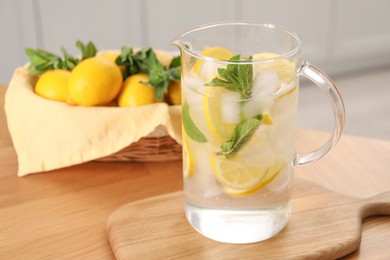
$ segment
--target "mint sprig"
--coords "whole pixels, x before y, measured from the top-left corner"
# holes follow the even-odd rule
[[[144,73],[148,74],[149,78],[148,82],[143,82],[146,84],[152,86],[156,88],[156,99],[162,99],[164,94],[167,90],[170,80],[180,80],[180,57],[175,57],[170,64],[169,68],[165,68],[165,66],[158,60],[155,52],[150,48],[145,48],[135,53],[131,47],[122,47],[120,56],[116,60],[117,65],[124,65],[125,69],[123,73],[124,78],[137,73]]]
[[[133,48],[125,46],[121,48],[121,52],[120,54],[115,61],[117,65],[124,66],[124,68],[123,75],[124,79],[133,74],[139,73],[142,71],[141,66],[142,64],[139,63],[139,59],[137,59],[134,53]]]
[[[219,68],[218,71],[219,77],[215,77],[209,82],[204,85],[207,86],[213,86],[224,87],[230,91],[234,91],[240,93],[242,99],[245,100],[249,98],[252,94],[253,78],[253,68],[251,64],[241,64],[237,61],[240,61],[240,55],[236,55],[229,59],[229,61],[237,63],[232,63],[228,64],[226,68]],[[252,60],[251,56],[248,61]]]
[[[44,50],[40,49],[36,49],[36,50],[28,48],[25,51],[30,60],[30,64],[28,67],[28,71],[30,75],[34,76],[39,75],[48,70],[60,68],[62,66],[61,63],[62,61],[60,57],[54,54]]]
[[[57,69],[62,69],[71,71],[79,62],[87,58],[95,56],[97,51],[95,46],[91,41],[85,44],[78,40],[76,43],[76,47],[80,49],[81,53],[81,59],[76,57],[69,54],[66,49],[62,47],[61,50],[63,54],[63,58],[60,56],[44,50],[39,48],[35,49],[27,48],[25,51],[30,60],[30,64],[28,68],[29,74],[34,76],[36,75],[40,75],[48,70]]]
[[[219,76],[214,78],[204,85],[209,86],[222,87],[230,91],[238,92],[241,97],[241,106],[251,97],[253,84],[253,68],[252,64],[240,63],[241,59],[241,55],[236,55],[228,60],[232,62],[224,68],[219,68],[218,71]],[[221,151],[217,154],[222,155],[226,158],[233,156],[243,148],[250,140],[258,128],[262,123],[263,115],[259,115],[252,118],[244,119],[236,125],[230,138],[221,144]],[[252,57],[249,57],[248,61],[252,61]]]
[[[220,155],[224,155],[227,159],[228,158],[236,154],[250,139],[258,128],[262,122],[262,115],[257,116],[246,120],[241,121],[240,123],[235,126],[233,133],[230,139],[222,143]]]

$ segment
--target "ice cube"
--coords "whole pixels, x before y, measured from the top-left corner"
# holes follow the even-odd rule
[[[203,191],[203,197],[206,198],[214,198],[220,196],[222,193],[220,186],[215,182],[215,179],[211,180],[209,187]]]
[[[224,93],[220,93],[220,109],[222,116],[222,120],[224,123],[231,124],[236,124],[240,122],[240,94],[236,92],[228,92]]]
[[[218,75],[218,68],[224,67],[221,65],[216,63],[205,61],[202,65],[200,69],[200,73],[199,74],[202,79],[205,82],[203,83],[208,83],[214,78]]]
[[[287,92],[291,90],[291,89],[297,85],[297,81],[296,80],[292,81],[292,82],[288,84],[284,82],[282,82],[280,87],[275,94],[278,95],[282,95]]]
[[[197,75],[193,73],[191,73],[184,77],[182,77],[183,81],[183,88],[187,88],[197,92],[199,93],[203,93],[205,88],[204,84],[201,78]]]
[[[261,95],[257,94],[257,95],[251,97],[251,99],[246,102],[243,106],[242,108],[243,114],[246,118],[251,118],[258,115],[268,112],[273,104],[273,97],[269,95]]]
[[[273,69],[265,69],[267,70],[263,70],[258,73],[255,79],[255,83],[253,86],[252,91],[253,95],[271,95],[275,93],[280,87],[280,80],[277,71]]]
[[[205,88],[202,81],[198,76],[194,74],[191,74],[185,77],[182,77],[183,82],[182,89],[183,95],[186,102],[190,104],[190,106],[195,108],[201,106],[202,102],[202,95],[204,91]]]

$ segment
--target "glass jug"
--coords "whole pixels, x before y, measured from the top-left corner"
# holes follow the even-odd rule
[[[181,53],[183,148],[184,203],[186,217],[192,226],[203,235],[217,241],[229,243],[249,243],[264,240],[277,234],[287,223],[291,213],[292,203],[291,192],[294,167],[315,162],[327,154],[337,142],[344,126],[344,104],[336,87],[326,75],[313,65],[303,60],[300,54],[301,40],[294,32],[276,25],[244,22],[225,22],[202,26],[186,32],[173,41]],[[333,108],[335,123],[332,135],[324,145],[309,153],[299,154],[295,151],[295,143],[299,82],[300,75],[307,78],[321,88],[328,98]]]

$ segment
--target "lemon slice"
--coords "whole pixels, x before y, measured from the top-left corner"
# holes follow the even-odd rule
[[[267,170],[266,175],[262,181],[261,181],[251,188],[246,190],[235,189],[227,186],[223,186],[223,189],[227,194],[238,197],[242,197],[250,195],[257,192],[258,191],[270,183],[278,176],[280,172],[283,168],[283,164],[281,163],[276,163],[275,165],[268,169]]]
[[[231,92],[221,87],[216,87],[206,86],[204,94],[202,98],[203,111],[206,121],[208,128],[213,136],[215,137],[220,141],[224,141],[230,137],[232,133],[237,122],[229,123],[225,123],[222,111],[221,98],[221,94]]]
[[[276,61],[257,65],[257,67],[259,71],[269,69],[274,69],[277,71],[279,78],[281,82],[291,82],[295,80],[296,76],[295,72],[296,68],[295,63],[288,59],[282,59]],[[263,52],[265,53],[261,53],[255,54],[253,56],[253,60],[265,60],[275,58],[281,55],[279,55],[279,54],[267,52]]]
[[[229,50],[225,48],[221,47],[214,47],[210,48],[207,48],[202,51],[201,56],[208,57],[216,59],[224,60],[228,60],[235,55]],[[202,66],[204,62],[204,60],[200,59],[198,59],[193,68],[193,69],[195,73],[199,73]]]
[[[253,165],[245,161],[244,158],[237,159],[237,157],[234,159],[227,159],[213,154],[210,159],[211,166],[215,177],[221,184],[232,189],[243,191],[248,191],[256,188],[265,181],[268,174],[268,170],[264,169],[257,165]]]
[[[218,63],[206,61],[202,59],[198,59],[194,65],[193,69],[194,73],[198,75],[202,80],[205,84],[209,82],[216,76],[218,69],[219,68],[223,65]],[[214,47],[212,48],[206,48],[201,54],[202,56],[216,59],[221,60],[228,60],[235,55],[232,52],[225,48],[219,47]]]
[[[185,178],[189,178],[193,176],[194,174],[195,166],[194,162],[193,155],[192,151],[190,150],[189,141],[184,129],[182,129],[182,136],[183,144],[182,142],[183,160],[183,175]]]

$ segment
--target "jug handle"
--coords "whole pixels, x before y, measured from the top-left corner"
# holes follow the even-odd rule
[[[298,70],[298,75],[307,78],[319,87],[327,97],[331,104],[333,110],[335,122],[331,137],[322,146],[318,148],[313,151],[305,153],[297,153],[295,159],[293,163],[294,166],[299,166],[315,162],[322,158],[329,153],[331,149],[335,146],[339,139],[343,130],[345,122],[345,109],[343,101],[341,96],[337,88],[330,78],[323,72],[315,66],[305,61],[304,61],[302,66]]]

